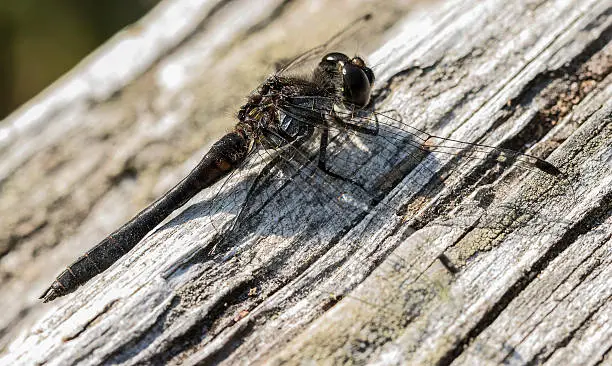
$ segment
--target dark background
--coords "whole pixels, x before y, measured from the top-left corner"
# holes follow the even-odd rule
[[[81,59],[122,28],[136,21],[156,4],[158,0],[0,0],[0,120],[5,117],[77,64]]]

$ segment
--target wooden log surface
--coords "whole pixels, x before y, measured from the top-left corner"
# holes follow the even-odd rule
[[[1,360],[2,364],[244,364],[248,363],[515,364],[605,364],[612,358],[612,198],[612,4],[608,1],[534,1],[356,2],[338,7],[336,2],[232,1],[164,1],[139,23],[121,32],[62,79],[0,124],[0,252]],[[232,121],[231,114],[244,96],[272,70],[270,65],[319,43],[368,10],[375,13],[374,22],[356,33],[347,53],[358,49],[375,68],[377,110],[392,110],[406,123],[439,136],[520,150],[547,159],[565,173],[559,178],[514,168],[498,171],[488,160],[462,161],[461,166],[444,154],[424,156],[389,188],[368,213],[350,222],[330,217],[299,186],[270,187],[267,202],[245,236],[233,238],[232,246],[203,251],[236,207],[215,208],[218,189],[223,197],[243,196],[240,176],[195,197],[178,216],[154,232],[116,264],[71,295],[44,305],[36,298],[61,269],[181,178]],[[430,182],[444,173],[454,177],[437,186]]]

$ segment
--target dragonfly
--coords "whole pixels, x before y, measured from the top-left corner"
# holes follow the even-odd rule
[[[230,226],[235,227],[258,211],[253,204],[263,187],[282,175],[286,181],[301,179],[310,187],[321,187],[330,191],[313,193],[336,197],[342,196],[343,201],[335,200],[337,205],[361,212],[367,212],[370,206],[349,201],[340,188],[334,188],[334,182],[352,186],[369,197],[374,196],[370,177],[358,167],[373,156],[381,160],[377,177],[387,185],[391,174],[402,165],[400,177],[415,164],[405,165],[406,161],[418,162],[415,153],[449,155],[462,161],[490,159],[500,162],[507,162],[554,176],[563,174],[556,166],[542,159],[516,151],[475,143],[470,143],[432,135],[411,126],[396,118],[375,110],[374,89],[375,73],[361,56],[350,57],[340,52],[328,52],[333,41],[348,33],[349,27],[324,44],[307,51],[280,67],[251,93],[236,115],[237,122],[233,130],[218,140],[189,174],[166,193],[63,270],[40,297],[45,303],[71,293],[97,275],[103,272],[138,244],[145,236],[197,194],[248,165],[253,156],[269,155],[269,162],[262,168],[249,189],[243,206]],[[309,75],[293,75],[293,70],[314,59],[319,61]],[[311,183],[321,176],[324,184]],[[368,14],[359,20],[368,21]]]

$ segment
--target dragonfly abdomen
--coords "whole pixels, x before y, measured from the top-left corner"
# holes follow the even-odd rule
[[[246,158],[250,144],[245,134],[239,131],[235,131],[226,135],[214,144],[209,151],[193,170],[188,175],[169,191],[91,249],[66,268],[40,297],[45,302],[49,301],[72,292],[81,285],[108,268],[122,256],[130,250],[145,236],[174,211],[182,206],[199,192],[215,183],[236,167]]]

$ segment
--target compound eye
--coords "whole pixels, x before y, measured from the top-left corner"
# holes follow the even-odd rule
[[[365,73],[369,81],[371,87],[374,84],[375,78],[373,71],[369,68],[364,66],[362,69]]]
[[[365,107],[369,102],[371,91],[371,84],[369,78],[363,69],[350,63],[344,65],[342,70],[344,82],[344,88],[343,90],[345,101],[360,107]]]
[[[325,62],[331,62],[336,63],[341,61],[342,62],[347,62],[350,60],[349,57],[342,53],[336,52],[331,52],[333,53],[329,53],[323,57],[322,61]]]
[[[361,57],[357,56],[356,56],[351,59],[351,63],[356,66],[362,69],[365,73],[370,83],[370,86],[372,86],[374,82],[374,75],[373,71],[369,68],[367,67],[365,62]]]

